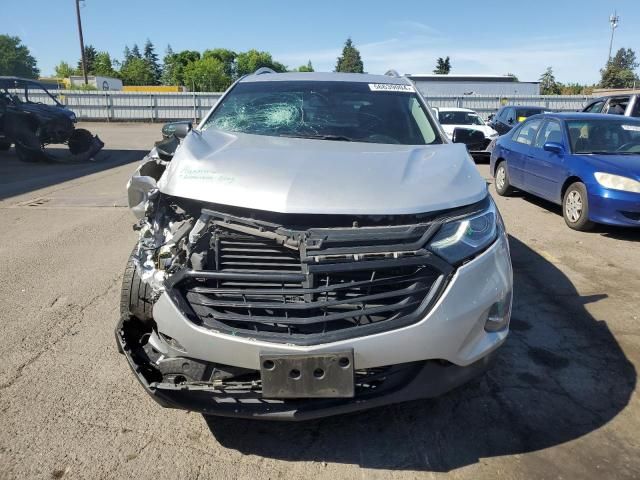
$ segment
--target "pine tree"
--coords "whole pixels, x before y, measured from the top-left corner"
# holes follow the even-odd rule
[[[155,52],[155,49],[153,44],[148,38],[144,47],[144,60],[148,63],[150,68],[152,72],[153,82],[154,85],[159,85],[160,83],[162,73],[162,69],[160,65],[158,56]]]
[[[619,88],[632,87],[640,82],[640,80],[635,72],[639,65],[637,61],[635,52],[629,48],[625,49],[621,48],[617,52],[613,58],[607,62],[607,65],[601,71],[601,78],[600,87],[605,88]]]
[[[353,43],[351,38],[348,38],[345,43],[342,54],[342,56],[338,57],[335,72],[363,73],[364,69],[360,53]]]
[[[553,73],[552,67],[547,67],[546,71],[543,73],[539,79],[540,83],[540,90],[542,95],[559,95],[562,89],[562,85],[557,82]]]
[[[434,74],[438,74],[447,75],[450,73],[451,69],[450,57],[448,55],[446,58],[438,57],[436,67],[433,71]]]
[[[131,55],[134,59],[135,58],[141,59],[142,57],[139,48],[137,44],[134,44],[131,50]]]
[[[97,50],[91,45],[87,45],[84,49],[84,54],[86,63],[86,67],[87,75],[95,75],[95,67],[94,67],[97,54]],[[78,62],[77,67],[78,71],[82,74],[82,57]]]

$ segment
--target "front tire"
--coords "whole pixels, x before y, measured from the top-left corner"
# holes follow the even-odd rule
[[[572,229],[580,231],[585,231],[589,230],[593,227],[593,223],[589,219],[589,211],[588,196],[586,186],[581,182],[575,182],[568,187],[564,194],[562,206],[563,210],[563,214],[566,224]]]
[[[85,152],[90,149],[93,141],[93,136],[88,130],[84,129],[75,129],[70,136],[68,142],[68,147],[70,152],[74,155],[80,154]]]
[[[127,262],[124,273],[121,291],[121,303],[120,308],[121,318],[126,321],[131,317],[135,317],[145,324],[149,324],[153,320],[152,313],[153,301],[151,297],[152,289],[147,283],[144,283],[138,274],[133,258],[134,252],[137,250],[134,248]]]
[[[498,165],[495,172],[495,188],[497,193],[501,196],[508,196],[513,192],[513,188],[509,181],[509,177],[506,162],[502,160]]]

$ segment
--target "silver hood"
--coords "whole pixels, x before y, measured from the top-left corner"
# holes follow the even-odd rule
[[[193,131],[184,139],[158,184],[160,191],[165,194],[213,203],[284,213],[383,215],[424,213],[467,205],[482,200],[487,194],[486,183],[479,174],[463,144],[446,144],[427,146],[413,146],[289,138],[225,132],[209,129],[203,132]]]

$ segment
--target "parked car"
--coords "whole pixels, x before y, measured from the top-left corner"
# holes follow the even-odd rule
[[[503,135],[510,131],[514,127],[529,117],[533,115],[544,113],[551,113],[551,111],[545,107],[533,106],[518,106],[508,105],[500,108],[495,115],[489,115],[489,126],[498,132],[499,135]]]
[[[475,160],[488,159],[490,154],[487,148],[492,140],[498,136],[498,133],[492,128],[474,111],[466,108],[448,107],[437,108],[438,118],[442,127],[449,139],[453,139],[454,131],[458,128],[463,128],[481,132],[483,136],[482,140],[469,148],[470,153]]]
[[[459,127],[481,131],[484,135],[487,142],[492,138],[498,136],[498,133],[492,128],[474,111],[470,109],[453,107],[442,107],[437,109],[439,121],[448,137],[452,139],[454,129]]]
[[[616,95],[598,98],[591,101],[584,107],[583,112],[594,113],[600,113],[622,115],[630,117],[640,117],[640,94],[636,94]]]
[[[512,132],[499,138],[491,155],[490,168],[495,178],[495,187],[498,194],[507,195],[517,188],[561,205],[565,221],[569,227],[578,230],[587,230],[595,223],[640,227],[640,120],[601,114],[571,113],[553,114],[537,115],[528,119]]]
[[[376,75],[331,73],[274,73],[263,69],[234,83],[196,129],[184,123],[171,127],[180,144],[153,149],[128,184],[129,205],[139,219],[140,238],[125,269],[122,296],[122,317],[115,331],[118,344],[141,384],[161,405],[216,415],[298,420],[354,411],[386,404],[438,395],[484,371],[497,347],[507,338],[512,298],[512,272],[507,239],[501,217],[464,145],[449,142],[422,96],[406,78]]]
[[[76,118],[75,113],[63,106],[41,83],[32,80],[15,77],[0,77],[0,150],[7,150],[14,144],[19,159],[29,162],[54,159],[45,149],[48,144],[66,144],[75,160],[88,159],[97,153],[104,145],[97,136],[93,136],[88,130],[75,128]]]

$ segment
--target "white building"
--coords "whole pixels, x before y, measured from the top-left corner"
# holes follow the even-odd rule
[[[453,96],[457,97],[468,96],[486,96],[509,97],[521,95],[528,95],[535,96],[540,95],[540,87],[539,82],[523,82],[512,76],[486,75],[452,75],[430,74],[407,74],[406,76],[412,80],[423,95],[428,97],[437,96]]]

